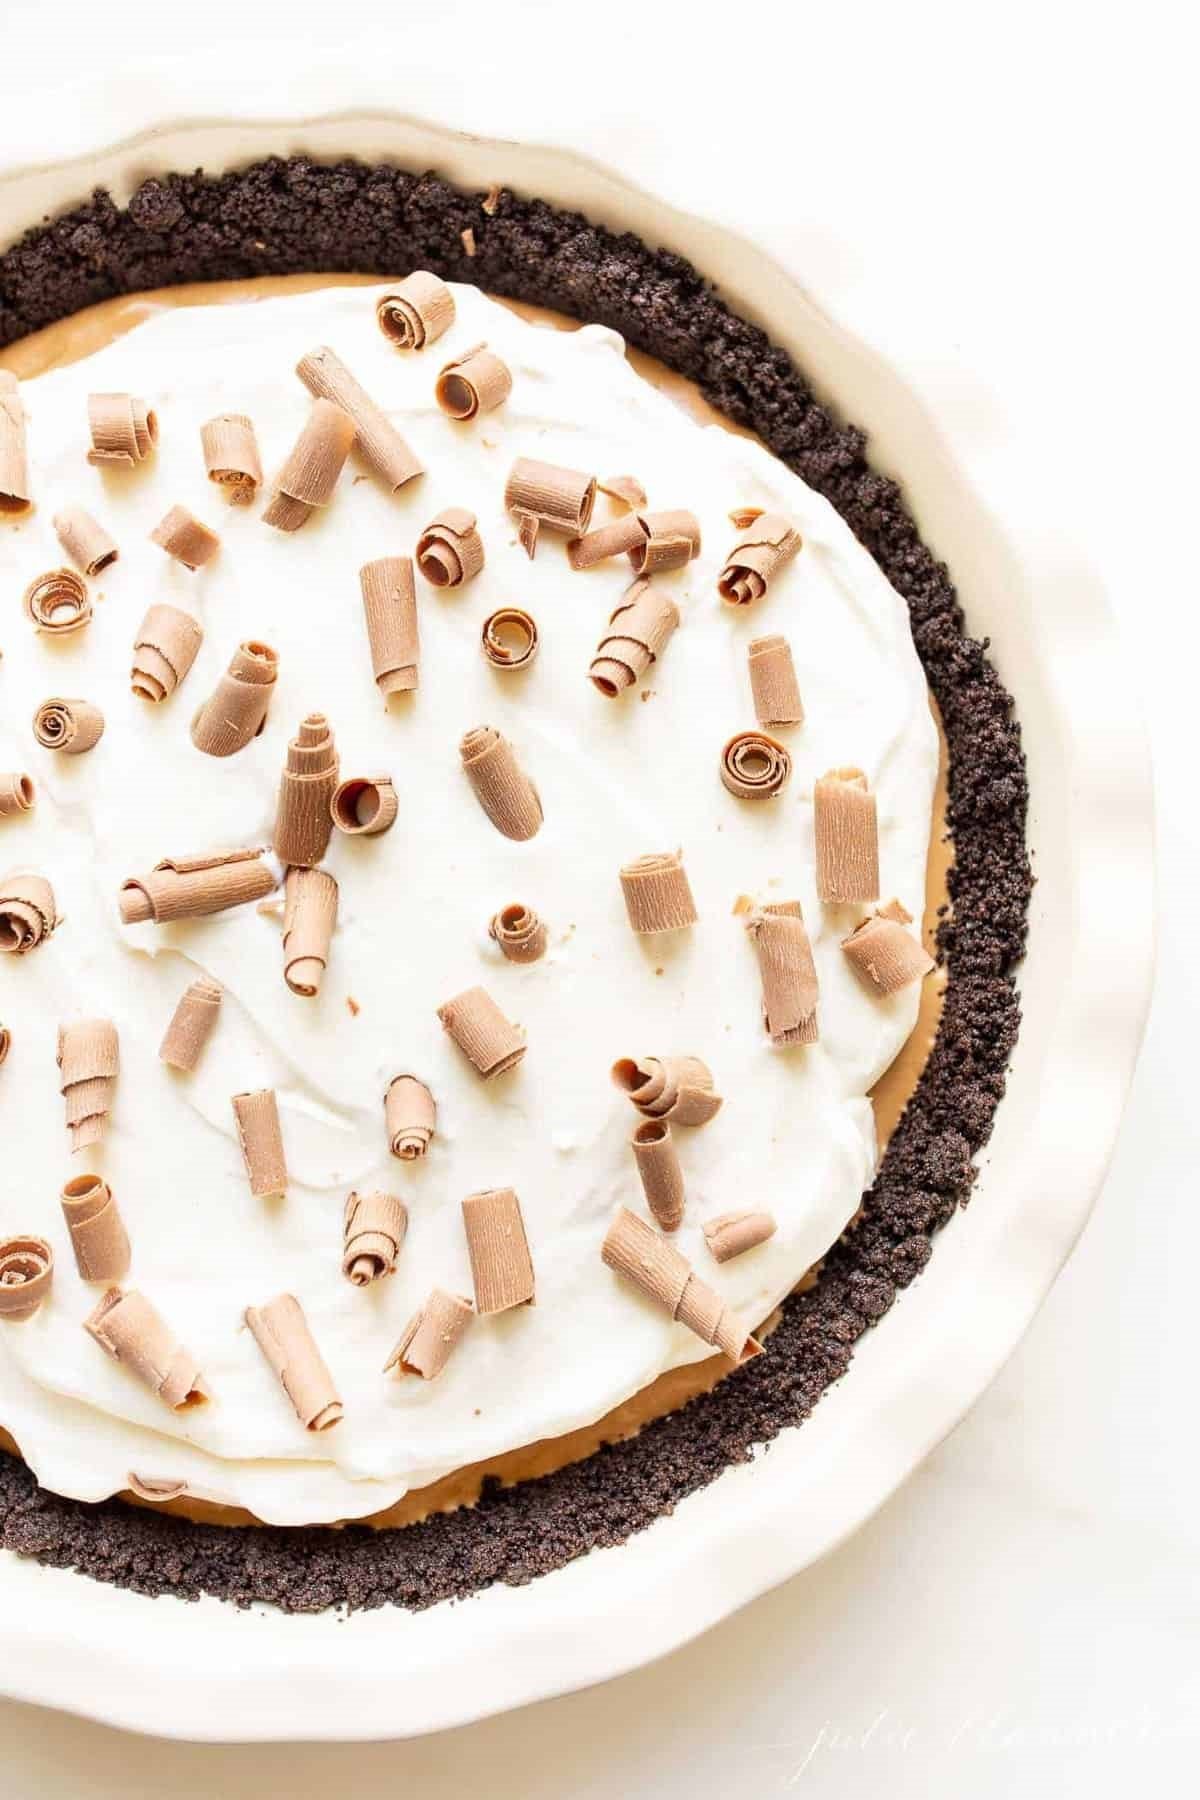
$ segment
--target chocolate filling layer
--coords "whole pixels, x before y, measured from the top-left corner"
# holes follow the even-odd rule
[[[750,429],[837,508],[909,604],[915,644],[941,709],[951,753],[948,822],[957,855],[938,943],[950,969],[941,1026],[922,1080],[891,1142],[857,1224],[831,1252],[814,1287],[790,1298],[762,1356],[713,1389],[629,1439],[535,1482],[486,1487],[478,1505],[397,1531],[212,1527],[111,1502],[89,1506],[43,1491],[20,1460],[0,1454],[0,1541],[8,1549],[143,1593],[267,1602],[295,1611],[396,1604],[418,1609],[501,1582],[520,1585],[596,1547],[618,1544],[810,1412],[828,1386],[847,1371],[856,1341],[928,1262],[934,1235],[970,1197],[974,1155],[990,1133],[1020,1019],[1013,972],[1024,948],[1031,880],[1024,835],[1027,789],[1019,726],[983,645],[968,638],[948,572],[921,540],[898,485],[867,466],[865,434],[820,407],[786,354],[730,309],[682,258],[592,226],[582,216],[504,193],[495,212],[432,175],[347,163],[328,168],[300,158],[266,161],[215,179],[199,173],[144,182],[122,210],[107,193],[27,235],[0,257],[0,345],[117,294],[187,282],[315,270],[393,273],[415,266],[608,325],[697,384],[725,416]],[[476,254],[467,257],[461,234],[470,226]]]

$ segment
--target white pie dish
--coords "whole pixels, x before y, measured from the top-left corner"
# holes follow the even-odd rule
[[[891,367],[838,330],[838,260],[827,243],[791,235],[786,270],[740,233],[769,235],[770,196],[736,210],[643,141],[637,175],[682,210],[661,203],[587,157],[612,154],[601,120],[541,127],[562,148],[524,147],[504,140],[522,114],[518,90],[458,91],[456,119],[484,135],[466,137],[398,114],[395,86],[335,64],[289,82],[287,115],[266,123],[257,90],[240,105],[234,77],[200,63],[82,91],[78,106],[10,106],[0,126],[0,243],[101,183],[122,199],[144,175],[164,168],[224,167],[275,152],[391,159],[482,187],[496,180],[671,244],[772,330],[847,415],[871,429],[875,462],[901,474],[924,533],[951,565],[974,634],[986,636],[1023,721],[1033,797],[1029,832],[1039,878],[1022,987],[1025,1016],[1009,1089],[988,1148],[977,1202],[947,1230],[921,1280],[857,1350],[850,1377],[827,1396],[803,1432],[784,1433],[765,1460],[729,1473],[641,1536],[519,1590],[493,1590],[465,1605],[412,1616],[392,1609],[341,1621],[147,1600],[3,1555],[0,1569],[0,1684],[7,1693],[157,1733],[216,1738],[373,1737],[429,1731],[609,1676],[670,1649],[831,1548],[886,1498],[969,1406],[1013,1348],[1069,1251],[1093,1201],[1111,1149],[1147,1008],[1151,954],[1152,869],[1149,770],[1102,595],[1085,570],[1066,583],[1041,551],[1049,504],[1020,480],[1021,440],[974,442],[974,412],[942,394],[934,417],[903,379],[925,346],[898,344],[879,296]],[[976,492],[1004,494],[1005,532],[987,516]],[[411,63],[403,83],[412,96],[427,90]]]

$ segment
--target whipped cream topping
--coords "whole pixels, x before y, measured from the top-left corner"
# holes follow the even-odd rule
[[[830,506],[751,440],[694,422],[632,370],[613,331],[539,329],[468,287],[456,287],[457,323],[428,353],[398,355],[374,325],[376,290],[358,287],[165,312],[84,361],[23,383],[37,511],[0,531],[0,580],[8,600],[0,645],[0,766],[34,775],[37,810],[0,828],[0,867],[31,866],[53,880],[63,921],[53,940],[25,958],[0,958],[0,1015],[13,1040],[0,1080],[0,1234],[41,1233],[57,1253],[53,1296],[28,1323],[0,1328],[0,1418],[45,1486],[81,1500],[109,1496],[137,1474],[285,1525],[368,1515],[455,1468],[592,1422],[662,1373],[710,1352],[602,1266],[599,1249],[616,1204],[643,1205],[628,1138],[637,1115],[608,1078],[617,1057],[695,1052],[709,1062],[726,1107],[703,1131],[676,1133],[689,1196],[677,1247],[752,1322],[762,1319],[844,1228],[875,1168],[870,1090],[914,1026],[917,989],[881,1001],[862,989],[839,946],[864,909],[821,907],[814,889],[812,782],[829,767],[858,764],[878,797],[883,892],[921,915],[938,747],[905,605]],[[400,802],[397,824],[382,838],[334,838],[325,864],[340,881],[340,917],[321,997],[302,1000],[284,986],[278,920],[249,909],[171,927],[120,925],[119,883],[169,855],[269,842],[286,740],[313,709],[331,718],[345,775],[390,773]],[[688,506],[702,521],[703,553],[668,584],[684,620],[643,688],[611,702],[592,689],[585,672],[630,573],[625,561],[574,574],[551,533],[530,564],[502,507],[506,472],[519,455],[642,480],[653,507]],[[393,497],[352,457],[331,504],[292,537],[268,529],[255,508],[229,508],[205,480],[199,426],[220,410],[253,417],[270,483],[309,412],[294,363],[321,342],[333,346],[416,448],[429,472]],[[86,1165],[113,1186],[134,1248],[130,1277],[197,1357],[213,1400],[175,1416],[81,1329],[100,1294],[78,1278],[57,1195]],[[506,1184],[519,1192],[536,1272],[537,1304],[476,1322],[436,1382],[382,1374],[391,1347],[432,1286],[471,1293],[460,1201],[471,1191]],[[356,571],[369,558],[411,552],[422,526],[449,504],[477,512],[488,564],[463,590],[420,588],[421,688],[384,710],[372,677]],[[732,906],[739,895],[801,899],[821,983],[821,1043],[803,1051],[774,1051],[761,1026],[756,958]],[[777,630],[791,639],[807,721],[787,738],[794,775],[778,801],[739,803],[718,780],[724,741],[754,723],[745,656],[750,638]],[[122,558],[92,584],[96,615],[87,631],[55,643],[32,632],[15,603],[31,577],[64,561],[50,518],[65,504],[83,504],[113,532]],[[298,1296],[346,1406],[344,1422],[318,1437],[304,1432],[243,1323],[243,1311],[283,1290]],[[111,1015],[121,1032],[122,1068],[107,1139],[70,1158],[53,1051],[60,1019]],[[281,667],[266,731],[241,755],[219,762],[195,751],[187,726],[240,640],[274,645]],[[459,766],[459,737],[486,722],[510,736],[541,793],[546,823],[530,843],[507,842],[486,821]],[[636,939],[627,924],[616,871],[639,854],[682,846],[701,922],[675,938]],[[805,547],[756,607],[720,602],[715,581],[744,505],[788,514]],[[436,1006],[477,982],[528,1032],[529,1052],[515,1073],[483,1085],[440,1029]],[[128,690],[133,634],[156,599],[190,610],[206,633],[195,667],[173,699],[151,708]],[[359,1290],[340,1274],[342,1207],[351,1188],[400,1194],[411,1219],[396,1275]],[[158,453],[134,473],[88,467],[86,393],[127,390],[148,400],[161,420]],[[263,1085],[277,1088],[292,1184],[282,1203],[249,1195],[230,1096]],[[440,365],[482,339],[505,359],[515,382],[506,406],[463,426],[437,412],[432,389]],[[172,1073],[156,1054],[179,994],[201,972],[226,988],[219,1026],[195,1074]],[[382,1095],[403,1070],[426,1079],[438,1098],[437,1137],[419,1165],[388,1155]],[[54,694],[82,695],[104,709],[107,732],[89,755],[68,759],[38,749],[28,722]],[[524,674],[498,674],[479,653],[480,623],[500,605],[523,606],[540,626],[539,660]],[[196,575],[163,556],[147,533],[178,502],[221,533],[221,554]],[[743,1205],[770,1209],[779,1225],[769,1242],[719,1268],[704,1245],[702,1222]],[[493,912],[514,901],[536,908],[550,930],[547,957],[528,967],[506,962],[486,931]]]

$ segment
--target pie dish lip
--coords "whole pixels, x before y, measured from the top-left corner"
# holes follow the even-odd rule
[[[1108,1164],[1148,1010],[1153,958],[1152,789],[1143,727],[1123,683],[1120,642],[1084,548],[1064,578],[1061,528],[1022,455],[1036,422],[1012,420],[989,394],[980,432],[979,390],[929,382],[930,352],[914,319],[896,320],[884,283],[872,302],[850,287],[831,194],[827,219],[777,230],[765,184],[713,184],[711,167],[672,155],[668,138],[623,140],[601,114],[580,118],[534,79],[455,69],[456,131],[406,115],[396,95],[429,93],[436,47],[395,75],[351,54],[288,68],[286,109],[265,109],[257,70],[234,73],[213,57],[127,67],[120,76],[14,100],[0,118],[0,242],[100,183],[123,197],[146,175],[167,167],[222,167],[272,153],[396,160],[484,188],[495,179],[672,244],[820,374],[819,385],[871,431],[876,465],[903,474],[925,533],[953,567],[972,630],[987,636],[1025,728],[1032,794],[1030,840],[1041,882],[1033,897],[1024,1020],[1009,1090],[982,1160],[981,1201],[940,1236],[938,1252],[913,1289],[857,1348],[851,1378],[828,1393],[802,1431],[783,1432],[767,1457],[733,1469],[643,1533],[517,1589],[493,1588],[462,1605],[409,1614],[392,1607],[342,1620],[146,1598],[92,1582],[80,1607],[78,1577],[0,1552],[0,1692],[157,1735],[228,1741],[405,1737],[448,1727],[616,1675],[663,1655],[834,1548],[876,1510],[979,1396],[1019,1341],[1086,1221]],[[986,491],[1005,511],[1003,532],[977,498]],[[852,314],[857,337],[835,322]]]

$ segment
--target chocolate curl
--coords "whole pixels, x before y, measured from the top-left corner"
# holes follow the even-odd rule
[[[161,924],[183,919],[208,916],[262,899],[276,889],[276,878],[261,848],[217,852],[205,857],[164,859],[147,875],[127,878],[119,893],[121,921],[128,924],[150,921]]]
[[[633,1283],[649,1299],[738,1364],[760,1353],[761,1347],[722,1297],[698,1277],[687,1260],[642,1220],[622,1206],[617,1213],[603,1243],[602,1258],[606,1265]]]
[[[535,552],[540,525],[576,538],[587,532],[593,508],[596,488],[595,478],[587,473],[526,458],[517,458],[509,474],[504,497],[506,510],[517,520],[522,545],[531,559]]]
[[[315,509],[328,504],[355,439],[356,426],[347,412],[327,399],[319,398],[314,403],[307,421],[276,481],[274,494],[263,516],[265,523],[286,532],[294,532],[304,525]]]
[[[715,1260],[723,1264],[768,1240],[777,1230],[776,1220],[768,1212],[748,1211],[721,1215],[705,1222],[702,1228],[706,1243]]]
[[[419,636],[412,562],[409,557],[398,556],[379,559],[362,565],[359,574],[367,630],[376,684],[386,702],[393,693],[414,690],[419,685]]]
[[[791,649],[786,638],[779,634],[752,640],[748,647],[748,663],[755,714],[760,724],[775,728],[803,724],[804,714]]]
[[[327,1367],[314,1340],[299,1302],[291,1294],[281,1294],[262,1308],[247,1308],[244,1318],[264,1356],[275,1373],[306,1431],[320,1432],[338,1424],[344,1410]]]
[[[540,529],[540,522],[535,515],[528,513],[515,514],[518,533],[518,541],[531,561],[535,555]]]
[[[287,1190],[288,1176],[275,1091],[271,1088],[234,1095],[232,1100],[241,1148],[251,1193],[260,1198],[283,1196]]]
[[[484,1080],[489,1080],[514,1068],[525,1056],[527,1046],[523,1031],[507,1019],[485,989],[475,985],[438,1008],[438,1016],[445,1030]]]
[[[72,1243],[79,1275],[86,1282],[117,1282],[128,1272],[131,1256],[127,1233],[109,1185],[96,1175],[87,1174],[68,1182],[61,1191],[61,1206]]]
[[[187,1491],[187,1481],[178,1478],[143,1475],[130,1471],[126,1473],[126,1484],[128,1491],[141,1500],[157,1505],[182,1497]]]
[[[8,370],[0,369],[0,515],[13,516],[27,511],[31,504],[26,447],[26,419],[16,377]]]
[[[693,1056],[664,1058],[621,1059],[611,1068],[612,1079],[645,1117],[670,1120],[681,1126],[698,1127],[707,1123],[720,1111],[723,1101],[713,1090],[713,1076],[702,1060]]]
[[[686,510],[671,510],[660,512],[639,514],[644,539],[629,548],[629,560],[636,573],[647,576],[684,567],[701,552],[700,525],[694,514]]]
[[[520,964],[534,963],[545,954],[547,943],[546,928],[536,912],[519,904],[513,904],[495,914],[489,924],[489,935],[498,945],[507,960]]]
[[[801,535],[788,519],[779,514],[762,513],[753,518],[741,531],[718,578],[718,592],[730,604],[745,605],[760,599],[777,573],[798,554],[802,546]]]
[[[484,549],[475,514],[464,508],[451,507],[438,514],[424,530],[416,545],[416,562],[423,576],[432,584],[439,587],[458,587],[476,576],[484,566]]]
[[[662,652],[681,620],[675,601],[655,589],[649,578],[639,577],[626,591],[620,604],[610,616],[609,629],[601,640],[589,670],[589,678],[598,690],[610,699],[637,682]]]
[[[398,813],[398,802],[391,779],[386,775],[372,778],[349,778],[337,787],[330,801],[330,811],[333,825],[346,835],[379,835],[390,829]]]
[[[32,1317],[49,1294],[52,1285],[54,1261],[52,1246],[45,1240],[37,1236],[17,1235],[0,1239],[0,1319],[7,1323],[19,1322]]]
[[[131,675],[132,692],[153,704],[158,704],[172,695],[191,669],[203,639],[203,631],[197,621],[179,608],[166,604],[155,604],[150,607],[135,637]]]
[[[33,809],[36,799],[36,788],[30,776],[20,772],[0,772],[0,819],[16,817]]]
[[[477,1311],[482,1317],[534,1302],[534,1272],[518,1197],[512,1187],[473,1193],[461,1202]]]
[[[57,1046],[57,1062],[60,1072],[60,1090],[65,1100],[66,1120],[73,1153],[100,1141],[106,1132],[119,1066],[119,1047],[117,1030],[110,1020],[86,1019],[59,1027]]]
[[[194,1069],[214,1029],[219,1015],[223,991],[218,983],[203,976],[189,985],[177,1005],[159,1050],[159,1058],[169,1066],[185,1072]]]
[[[506,364],[481,342],[443,367],[438,376],[435,388],[435,399],[440,409],[451,418],[464,421],[497,408],[507,399],[512,389],[512,376]]]
[[[64,568],[47,572],[35,578],[24,593],[23,604],[25,613],[39,631],[51,635],[67,635],[88,626],[92,616],[92,602],[82,579],[72,570]]]
[[[253,423],[249,417],[239,414],[222,414],[201,425],[201,439],[206,471],[210,480],[222,488],[232,504],[245,505],[252,503],[263,480],[261,461]]]
[[[364,1286],[393,1272],[407,1232],[408,1212],[401,1199],[386,1193],[375,1192],[365,1195],[351,1193],[346,1203],[344,1218],[344,1251],[342,1263],[343,1274],[356,1286]]]
[[[1,1067],[7,1058],[11,1045],[11,1033],[4,1025],[0,1023],[0,1065]]]
[[[103,734],[106,723],[100,709],[85,700],[55,697],[44,701],[33,717],[33,729],[36,740],[45,749],[71,755],[83,754],[91,750]]]
[[[395,1368],[399,1375],[416,1375],[430,1381],[440,1374],[475,1316],[469,1299],[435,1288],[419,1311],[410,1319],[384,1367],[385,1374]]]
[[[53,526],[63,550],[86,575],[93,578],[118,559],[118,547],[107,531],[83,507],[73,506],[64,509],[53,517]]]
[[[760,732],[744,732],[730,739],[722,752],[720,771],[721,780],[728,792],[740,799],[758,800],[777,797],[788,780],[791,772],[791,757],[785,747]]]
[[[820,899],[827,903],[864,902],[879,899],[878,829],[875,796],[869,792],[865,773],[856,767],[836,768],[817,780],[814,790],[814,819],[817,891]]]
[[[773,903],[751,914],[745,925],[758,959],[762,994],[762,1015],[765,1028],[776,1046],[810,1045],[819,1041],[817,1010],[819,995],[818,980],[810,942],[798,901]]]
[[[89,394],[87,402],[91,445],[87,460],[94,465],[116,465],[131,468],[147,459],[157,442],[158,424],[156,415],[143,400],[125,393]]]
[[[278,655],[270,645],[256,641],[247,641],[240,645],[212,696],[202,704],[192,720],[191,737],[196,748],[211,756],[227,757],[245,748],[264,728],[278,671]]]
[[[470,258],[474,258],[477,253],[477,246],[474,229],[468,225],[460,233],[460,239],[465,254]]]
[[[482,808],[498,831],[510,840],[527,841],[536,835],[543,821],[543,810],[536,787],[520,767],[512,744],[491,726],[484,726],[468,731],[459,744],[462,765]]]
[[[357,448],[362,458],[385,483],[393,495],[408,482],[424,473],[424,466],[385,413],[329,347],[321,346],[305,355],[296,366],[296,373],[312,395],[337,406],[352,420],[357,434]]]
[[[912,920],[901,907],[902,917],[885,907],[861,923],[841,945],[856,972],[870,989],[880,995],[890,995],[924,978],[936,965],[922,945],[904,926]]]
[[[183,506],[172,506],[151,533],[150,540],[193,572],[210,562],[220,550],[220,538]]]
[[[395,1078],[388,1087],[385,1097],[385,1124],[392,1155],[404,1161],[417,1161],[426,1154],[435,1132],[436,1122],[436,1104],[430,1089],[415,1076],[404,1074]]]
[[[646,537],[645,527],[637,515],[630,513],[569,541],[567,545],[568,563],[573,570],[585,570],[613,557],[627,553],[644,544]]]
[[[0,878],[0,954],[27,954],[52,935],[58,923],[55,895],[48,881],[38,875],[25,872],[11,871]]]
[[[510,672],[527,668],[535,660],[539,645],[538,629],[531,615],[519,608],[505,606],[490,614],[481,628],[481,649],[487,661],[496,669]]]
[[[376,312],[377,322],[386,337],[400,350],[421,349],[443,335],[454,321],[456,309],[452,291],[441,278],[429,271],[415,271],[377,301]]]
[[[333,735],[324,714],[310,714],[302,721],[296,737],[289,743],[287,761],[281,780],[273,842],[277,857],[287,866],[312,866],[319,862],[327,850],[332,830],[330,803],[338,785],[339,762]]]
[[[633,477],[626,474],[597,479],[597,490],[633,511],[643,511],[648,503],[648,497],[641,483]]]
[[[113,1358],[127,1367],[139,1380],[175,1411],[189,1409],[208,1400],[208,1391],[193,1357],[181,1346],[150,1302],[140,1292],[110,1288],[84,1323],[85,1330]]]
[[[291,867],[285,878],[285,910],[283,928],[284,974],[289,989],[300,996],[313,997],[318,994],[327,962],[338,909],[338,885],[334,877],[323,870],[310,867]]]
[[[648,1206],[660,1229],[669,1232],[677,1230],[683,1219],[685,1194],[682,1174],[669,1123],[661,1119],[650,1119],[635,1127],[630,1141]]]
[[[620,879],[630,926],[636,934],[645,935],[687,928],[697,923],[698,915],[680,851],[672,853],[654,853],[645,855],[620,869]]]

